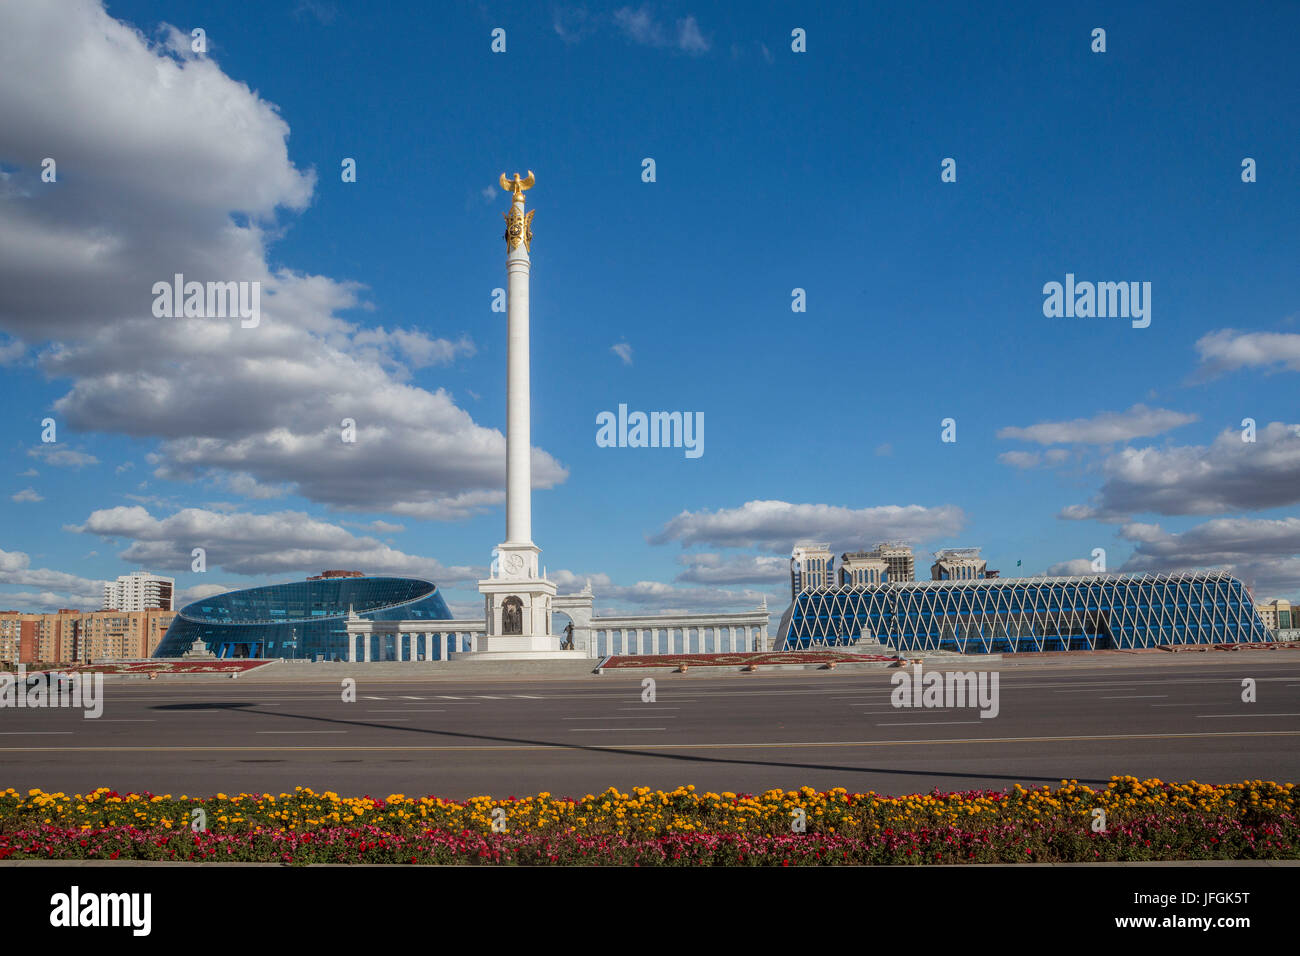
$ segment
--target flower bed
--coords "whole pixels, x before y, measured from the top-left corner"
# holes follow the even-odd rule
[[[749,665],[850,663],[868,661],[893,661],[895,657],[884,655],[854,654],[835,651],[799,651],[795,652],[683,654],[645,655],[619,655],[610,657],[602,664],[602,668],[627,668],[693,666],[738,666]]]
[[[192,660],[117,661],[98,664],[81,664],[51,665],[41,668],[40,673],[57,671],[65,673],[101,673],[110,675],[147,674],[151,673],[166,674],[218,674],[241,673],[269,664],[268,660],[248,659],[233,660]]]
[[[1299,795],[1292,784],[1255,781],[1218,786],[1116,777],[1101,791],[1066,780],[1059,787],[890,796],[834,790],[768,791],[760,795],[699,793],[691,785],[665,792],[639,788],[561,800],[543,792],[536,797],[450,801],[434,797],[347,798],[297,787],[293,794],[199,797],[118,793],[103,789],[84,795],[0,792],[0,859],[96,859],[311,863],[674,864],[776,865],[1105,861],[1300,858]],[[195,809],[206,814],[206,831],[190,829]],[[1105,830],[1093,831],[1094,809],[1105,811]],[[798,810],[806,820],[806,833],[791,832]],[[493,818],[504,821],[505,832],[493,832]]]

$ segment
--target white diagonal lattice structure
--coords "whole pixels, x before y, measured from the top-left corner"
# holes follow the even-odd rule
[[[776,643],[777,650],[850,645],[861,639],[876,640],[900,652],[938,650],[974,653],[1141,648],[1175,644],[1207,644],[1267,641],[1270,637],[1243,583],[1224,572],[1189,572],[1170,574],[1118,574],[917,582],[816,588],[799,592],[782,619]]]

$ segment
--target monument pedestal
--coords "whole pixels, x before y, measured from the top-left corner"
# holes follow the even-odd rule
[[[477,583],[485,599],[485,635],[478,641],[476,651],[452,653],[450,660],[512,660],[577,659],[586,656],[580,652],[560,649],[561,637],[551,633],[551,602],[557,591],[557,585],[538,574],[539,548],[530,542],[504,542],[497,548],[492,567],[492,576]]]

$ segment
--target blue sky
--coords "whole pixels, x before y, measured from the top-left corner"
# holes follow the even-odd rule
[[[563,592],[594,578],[598,607],[643,610],[785,607],[789,546],[806,538],[845,548],[901,537],[919,550],[976,545],[1002,573],[1081,572],[1104,547],[1109,571],[1228,567],[1265,597],[1300,597],[1300,309],[1296,296],[1299,160],[1295,4],[1010,5],[994,13],[963,4],[821,5],[445,4],[78,2],[1,11],[0,54],[26,80],[0,93],[0,431],[10,468],[0,500],[0,607],[88,606],[100,580],[140,567],[173,574],[186,597],[341,567],[433,577],[460,614],[482,608],[473,585],[503,534],[505,317],[489,308],[505,277],[500,172],[535,170],[532,311],[534,538]],[[261,280],[269,295],[261,327],[245,330],[226,319],[154,319],[150,287],[179,271],[199,280]],[[706,450],[597,448],[595,416],[619,407],[704,413]],[[1151,322],[1043,316],[1044,283],[1077,280],[1151,282]],[[338,440],[341,416],[358,420],[357,444]],[[191,547],[207,549],[207,572],[190,572]],[[58,442],[40,443],[42,418],[57,420]],[[42,158],[57,159],[57,182],[41,182]],[[356,158],[357,182],[341,182],[342,158]],[[943,158],[956,159],[957,182],[940,182]],[[189,49],[193,28],[206,30],[207,53]],[[1242,158],[1256,160],[1257,182],[1242,182]],[[1106,29],[1106,52],[1091,52],[1093,28]],[[490,51],[495,27],[506,29],[506,52]],[[806,30],[806,53],[791,50],[792,29]],[[806,290],[807,312],[791,311],[794,288]],[[1255,442],[1241,441],[1243,418],[1256,420]],[[939,440],[951,416],[958,440]]]

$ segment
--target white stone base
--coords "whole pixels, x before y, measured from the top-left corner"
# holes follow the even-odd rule
[[[475,652],[517,652],[560,651],[560,637],[545,634],[527,635],[483,635],[477,639]]]
[[[522,660],[589,660],[585,652],[576,650],[560,650],[560,637],[547,635],[495,635],[478,637],[476,650],[450,653],[448,660],[499,661]]]
[[[449,661],[476,661],[481,662],[504,661],[559,660],[580,661],[593,661],[585,652],[574,650],[544,650],[522,651],[484,651],[454,652],[449,655]]]

